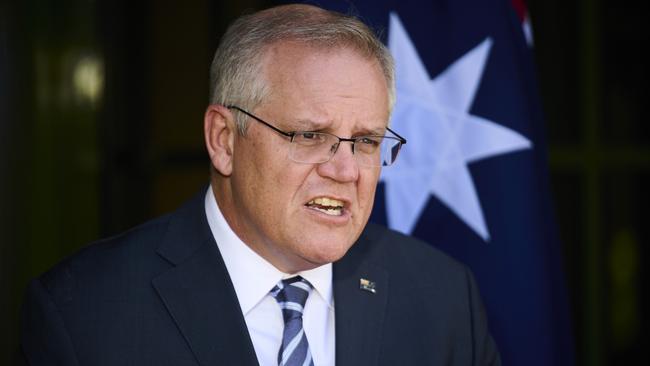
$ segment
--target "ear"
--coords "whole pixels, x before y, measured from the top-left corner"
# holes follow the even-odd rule
[[[213,167],[221,174],[228,177],[232,172],[235,135],[237,131],[233,115],[229,109],[221,105],[209,105],[205,113],[204,120],[204,134],[207,150]]]

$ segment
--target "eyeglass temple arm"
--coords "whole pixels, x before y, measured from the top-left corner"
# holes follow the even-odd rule
[[[261,123],[279,133],[285,136],[292,138],[295,136],[295,132],[286,132],[281,130],[267,122],[258,117],[243,109],[237,106],[233,105],[227,105],[226,108],[230,109],[234,109],[240,112]]]
[[[385,128],[393,134],[400,139],[401,144],[406,144],[407,142],[407,140],[396,132],[388,127]]]

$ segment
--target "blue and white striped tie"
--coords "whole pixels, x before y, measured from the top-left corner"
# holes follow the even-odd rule
[[[284,327],[282,343],[278,356],[278,366],[313,366],[313,362],[309,348],[307,339],[303,329],[303,309],[307,299],[312,289],[311,283],[299,276],[297,276],[279,282],[271,291],[271,295],[275,298],[282,310],[284,321]]]

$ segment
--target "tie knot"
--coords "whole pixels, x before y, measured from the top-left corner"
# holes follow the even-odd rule
[[[307,299],[312,289],[311,284],[306,280],[300,276],[290,278],[281,281],[272,289],[271,294],[276,300],[285,314],[289,311],[299,313],[295,315],[301,315]]]

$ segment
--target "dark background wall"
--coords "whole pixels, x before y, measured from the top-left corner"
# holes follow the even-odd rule
[[[648,326],[648,245],[650,238],[646,210],[650,203],[650,129],[644,112],[647,106],[645,88],[649,80],[647,68],[649,57],[641,52],[650,40],[644,14],[638,4],[603,0],[597,1],[582,0],[573,2],[549,1],[536,1],[530,4],[535,35],[537,63],[549,134],[551,174],[556,209],[566,255],[567,272],[577,338],[578,360],[584,365],[622,365],[636,363],[648,348],[648,337],[644,335]]]
[[[0,3],[0,281],[0,364],[9,364],[18,339],[18,310],[27,281],[90,241],[116,233],[173,208],[208,182],[208,163],[202,143],[202,116],[207,101],[209,64],[219,37],[230,20],[246,10],[264,7],[271,1],[215,1],[203,0],[170,2],[114,0],[18,0]],[[550,166],[558,221],[562,235],[575,331],[578,365],[625,365],[644,355],[649,345],[643,331],[648,328],[647,246],[650,242],[650,229],[644,211],[650,204],[650,129],[644,118],[648,57],[641,54],[644,47],[650,44],[640,5],[609,0],[529,1],[534,33],[536,59],[549,136]]]

